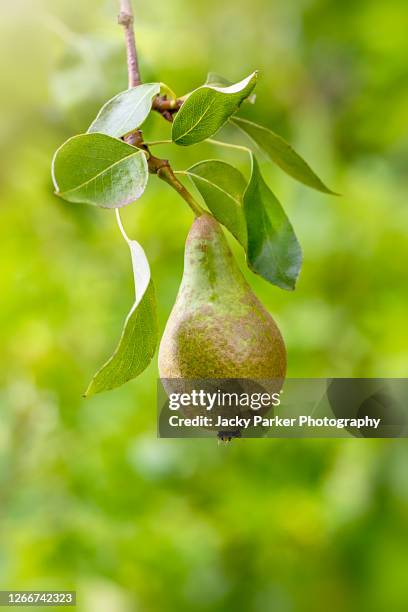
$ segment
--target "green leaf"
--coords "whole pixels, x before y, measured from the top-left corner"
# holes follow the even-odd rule
[[[250,180],[244,196],[244,211],[246,220],[248,237],[247,254],[248,266],[255,272],[273,284],[287,290],[293,290],[300,271],[302,260],[302,252],[292,226],[279,202],[262,178],[256,158],[252,156],[252,171]]]
[[[291,225],[279,202],[264,181],[260,173],[258,163],[252,155],[252,171],[248,187],[243,176],[237,169],[222,161],[210,160],[198,163],[187,170],[189,176],[201,194],[207,206],[217,220],[230,230],[247,252],[248,265],[252,271],[260,275],[268,281],[284,289],[290,290],[294,289],[300,270],[302,259],[301,249]]]
[[[178,97],[175,93],[170,87],[163,83],[160,83],[160,95],[166,96],[167,98],[168,99],[172,99],[174,100]]]
[[[173,123],[172,138],[175,143],[185,146],[197,143],[215,134],[238,109],[240,105],[250,94],[256,85],[257,73],[254,72],[242,81],[233,85],[225,87],[220,87],[213,85],[204,85],[191,93],[178,112]]]
[[[207,75],[207,79],[205,85],[209,85],[213,86],[224,87],[234,85],[231,81],[219,74],[214,72],[209,72]],[[254,105],[256,98],[256,94],[254,93],[246,98],[244,102],[248,102]]]
[[[186,171],[199,191],[209,209],[217,220],[227,228],[246,249],[246,227],[242,199],[246,186],[246,182],[242,174],[234,167],[222,161],[214,160],[207,160],[193,166]]]
[[[160,83],[150,83],[137,86],[122,92],[118,94],[106,103],[100,110],[96,118],[88,129],[88,133],[102,133],[110,136],[119,138],[128,134],[141,126],[149,114],[152,106],[152,100],[160,91]]]
[[[217,86],[221,87],[230,86],[234,84],[232,82],[221,75],[217,73],[213,72],[208,72],[206,81],[205,85]]]
[[[334,195],[338,195],[323,184],[323,183],[310,167],[294,150],[283,138],[266,128],[242,118],[234,117],[231,121],[248,135],[270,159],[289,175],[302,183],[319,191]]]
[[[158,331],[154,288],[150,276],[150,270],[148,262],[142,247],[135,241],[128,241],[131,251],[135,280],[136,300],[126,319],[119,343],[111,358],[100,368],[93,378],[85,394],[86,398],[94,394],[116,388],[141,374],[149,364],[155,352],[158,339]]]
[[[146,186],[148,178],[148,170],[146,157],[143,151],[109,136],[98,134],[83,134],[67,140],[55,153],[52,164],[52,176],[57,195],[72,203],[81,202],[105,208],[118,208],[133,202],[141,196]]]

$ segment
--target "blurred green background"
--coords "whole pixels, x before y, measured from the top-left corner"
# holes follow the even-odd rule
[[[1,134],[0,283],[0,587],[4,589],[77,589],[80,612],[246,611],[253,612],[381,611],[404,612],[408,609],[407,573],[408,449],[404,440],[243,440],[219,447],[214,440],[156,440],[156,359],[139,379],[118,390],[85,401],[80,397],[91,377],[115,346],[134,295],[129,253],[115,224],[114,213],[66,203],[54,196],[50,175],[51,154],[65,139],[86,129],[104,100],[127,87],[124,47],[115,1],[3,0],[0,25],[2,90]],[[257,67],[262,72],[255,106],[246,105],[243,114],[268,125],[288,139],[342,198],[330,198],[299,185],[279,171],[263,166],[265,176],[288,212],[304,250],[304,265],[296,293],[286,293],[247,273],[254,290],[276,318],[287,342],[290,376],[406,376],[408,359],[407,284],[408,240],[407,174],[408,144],[408,7],[405,0],[155,0],[135,0],[137,37],[144,81],[163,80],[181,95],[204,82],[208,69],[237,81]],[[150,260],[158,298],[161,330],[171,309],[182,273],[184,239],[193,218],[182,200],[153,178],[144,197],[122,213],[127,232],[142,243]],[[169,156],[178,170],[208,156],[229,160],[248,173],[242,154],[200,145],[187,150],[163,146],[158,153]],[[154,115],[144,127],[148,139],[167,138],[170,126]],[[233,245],[243,269],[243,254]]]

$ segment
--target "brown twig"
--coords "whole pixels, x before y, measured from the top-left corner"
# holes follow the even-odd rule
[[[120,13],[118,17],[118,23],[124,27],[127,54],[128,76],[128,87],[131,88],[141,84],[141,79],[136,46],[133,23],[134,23],[134,19],[131,0],[120,0]]]
[[[118,17],[118,22],[124,29],[127,55],[128,75],[128,87],[131,88],[141,84],[141,78],[136,44],[134,30],[134,18],[131,0],[120,0],[120,13]],[[169,100],[164,96],[157,96],[153,102],[152,108],[163,116],[168,121],[173,121],[173,116],[179,109],[183,103],[183,99]]]
[[[171,168],[168,160],[158,158],[152,155],[147,147],[143,142],[142,130],[136,130],[125,138],[126,142],[130,144],[144,149],[148,155],[148,168],[150,173],[155,174],[175,189],[188,204],[196,216],[202,215],[204,211],[194,198],[176,177]],[[141,84],[141,80],[133,24],[134,20],[131,0],[119,0],[120,4],[120,13],[118,17],[118,23],[124,27],[127,55],[128,75],[128,85],[129,89]],[[180,107],[184,100],[169,100],[164,96],[157,96],[153,103],[153,108],[169,121],[173,121],[173,115]]]

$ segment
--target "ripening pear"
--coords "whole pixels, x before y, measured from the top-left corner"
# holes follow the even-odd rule
[[[286,370],[286,352],[283,339],[275,322],[256,297],[244,278],[235,261],[218,222],[208,214],[203,214],[194,221],[186,241],[183,278],[176,301],[166,326],[159,350],[159,370],[161,378],[209,379],[238,378],[263,379],[279,378],[284,379]]]

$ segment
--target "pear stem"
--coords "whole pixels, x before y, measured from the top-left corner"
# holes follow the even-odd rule
[[[157,174],[158,177],[170,185],[187,203],[191,209],[194,213],[196,217],[198,217],[205,213],[204,209],[201,207],[192,195],[177,178],[171,168],[167,165],[162,167],[158,169]]]

